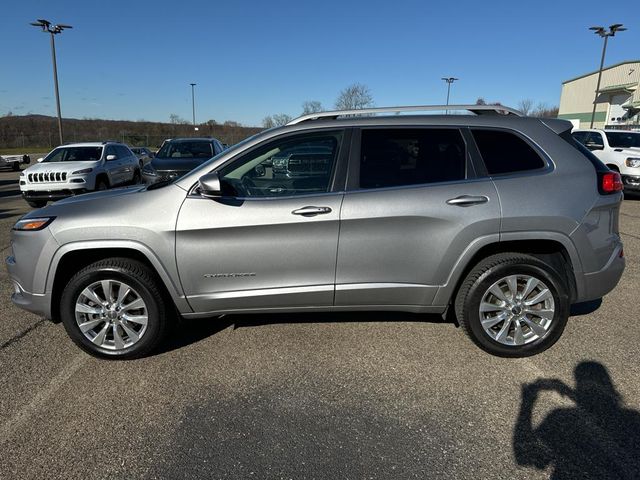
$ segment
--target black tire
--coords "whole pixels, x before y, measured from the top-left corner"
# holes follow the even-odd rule
[[[15,171],[20,171],[20,163],[18,162],[13,162],[12,165],[12,170]]]
[[[88,265],[73,276],[64,289],[61,299],[60,308],[60,315],[65,328],[71,339],[82,349],[93,356],[110,359],[130,359],[142,357],[149,354],[161,344],[165,337],[170,320],[169,316],[172,311],[163,300],[166,296],[162,292],[155,274],[145,265],[135,260],[126,258],[110,258]],[[146,329],[137,342],[125,348],[117,349],[111,349],[96,345],[83,334],[76,321],[75,306],[83,290],[88,286],[98,281],[106,279],[125,283],[133,289],[145,303],[147,315],[147,322]]]
[[[33,208],[40,208],[44,207],[47,203],[47,201],[45,200],[27,200],[27,203]]]
[[[461,285],[455,300],[455,310],[457,319],[461,327],[474,343],[487,352],[500,357],[525,357],[537,354],[549,348],[560,338],[569,317],[570,305],[568,290],[564,277],[546,263],[534,256],[518,253],[504,253],[491,256],[478,263],[467,276]],[[506,345],[491,337],[482,327],[479,308],[484,296],[494,283],[510,275],[525,275],[536,278],[544,283],[552,295],[555,311],[545,334],[524,345]]]
[[[136,169],[134,172],[133,178],[131,183],[133,184],[131,185],[137,185],[141,183],[141,175],[140,170]]]
[[[108,181],[103,178],[99,178],[96,180],[95,189],[97,191],[106,190],[110,187]]]

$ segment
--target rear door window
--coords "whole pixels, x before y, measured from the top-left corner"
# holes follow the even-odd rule
[[[545,162],[537,152],[526,141],[515,134],[507,131],[495,130],[472,129],[473,135],[488,172],[491,175],[496,175],[537,170],[545,167]]]
[[[409,129],[366,129],[362,131],[359,188],[379,188],[457,181],[466,179],[466,146],[459,129],[439,129],[435,128]]]

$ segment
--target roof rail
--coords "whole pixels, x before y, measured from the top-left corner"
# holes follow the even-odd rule
[[[523,113],[512,108],[500,105],[424,105],[420,106],[407,106],[385,107],[378,107],[361,109],[319,112],[303,115],[288,122],[287,125],[295,125],[309,120],[326,119],[335,119],[341,116],[354,116],[369,115],[381,113],[393,113],[423,111],[467,111],[477,115],[488,114],[498,114],[507,115],[524,116]]]

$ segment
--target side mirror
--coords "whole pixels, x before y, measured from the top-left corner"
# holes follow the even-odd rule
[[[217,172],[213,172],[206,174],[199,178],[199,185],[200,195],[207,198],[218,198],[222,196],[222,191],[221,184],[219,176]]]
[[[39,163],[43,161],[44,159],[44,157],[41,157],[37,159],[38,164]]]
[[[106,156],[106,161],[112,161],[117,159],[117,156],[112,154]]]

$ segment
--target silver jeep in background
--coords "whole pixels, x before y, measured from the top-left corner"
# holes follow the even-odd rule
[[[13,303],[48,318],[61,320],[72,340],[89,353],[114,359],[144,356],[158,346],[175,316],[206,317],[238,312],[392,310],[447,315],[455,319],[476,344],[492,354],[509,357],[533,355],[553,345],[562,334],[572,304],[600,298],[615,287],[626,265],[617,225],[622,185],[619,174],[611,171],[570,135],[572,125],[567,121],[523,117],[505,106],[446,106],[448,110],[467,110],[476,115],[373,115],[411,110],[445,110],[443,106],[384,108],[311,114],[250,138],[221,153],[177,180],[73,197],[27,214],[13,227],[11,252],[6,261],[14,286]],[[292,173],[291,152],[323,152],[322,169],[315,160],[302,162],[300,175]]]

